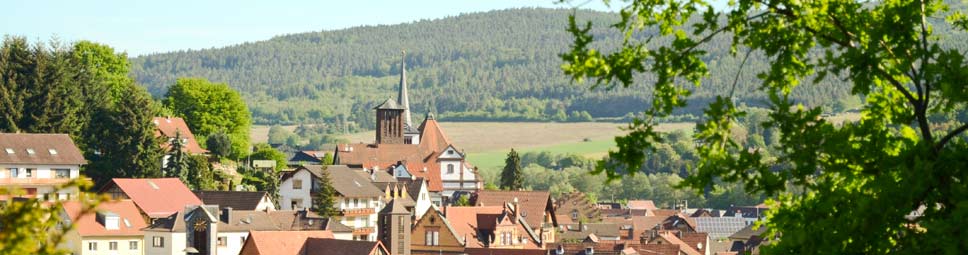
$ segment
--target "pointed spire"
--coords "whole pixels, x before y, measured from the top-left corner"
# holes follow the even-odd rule
[[[401,61],[401,70],[399,86],[399,93],[397,102],[404,110],[404,116],[405,126],[409,127],[413,127],[411,119],[411,115],[409,107],[409,101],[407,89],[406,72],[406,52],[402,51],[403,57]]]

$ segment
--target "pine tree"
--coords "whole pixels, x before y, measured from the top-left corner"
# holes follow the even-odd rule
[[[332,182],[329,174],[329,170],[324,165],[320,178],[320,184],[318,188],[313,190],[313,206],[312,210],[323,217],[329,217],[336,214],[336,199],[335,201],[336,192],[332,185]]]
[[[501,175],[501,186],[500,186],[502,190],[519,190],[523,188],[523,174],[520,161],[520,158],[517,152],[512,148],[507,157],[506,164]]]
[[[189,182],[189,167],[188,156],[184,149],[184,143],[180,131],[176,131],[175,137],[169,142],[170,145],[168,153],[168,158],[167,163],[164,167],[164,176],[169,177],[177,177],[184,183],[192,188],[197,188]]]
[[[22,37],[6,37],[0,50],[0,131],[5,132],[15,132],[20,131],[20,122],[23,117],[24,103],[26,96],[28,78],[31,72],[29,67],[32,61],[31,52],[26,40]]]
[[[88,175],[94,178],[98,187],[106,183],[112,178],[121,178],[130,177],[141,178],[162,176],[161,160],[164,152],[154,134],[155,127],[152,122],[154,113],[152,101],[145,90],[130,82],[128,86],[128,92],[121,97],[117,109],[100,109],[95,114],[93,122],[96,138],[92,148],[97,152],[91,158],[91,163],[85,170]]]

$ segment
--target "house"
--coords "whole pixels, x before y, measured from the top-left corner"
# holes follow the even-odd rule
[[[580,222],[573,224],[563,224],[559,225],[560,232],[556,241],[560,243],[577,242],[584,240],[593,234],[597,240],[616,241],[621,240],[622,234],[620,233],[622,226],[615,223],[586,223]]]
[[[742,218],[746,220],[750,224],[765,217],[765,213],[769,208],[763,203],[753,206],[732,206],[723,213],[723,217],[733,217]]]
[[[578,192],[573,192],[564,195],[560,198],[555,200],[554,202],[556,217],[555,217],[559,224],[563,224],[583,222],[601,222],[603,217],[601,210],[598,206],[590,201],[584,193]]]
[[[224,208],[228,207],[237,210],[272,211],[276,210],[276,207],[274,203],[267,192],[263,191],[192,191],[204,204],[211,205],[219,205],[220,208]]]
[[[746,219],[734,217],[696,217],[698,218],[693,218],[696,223],[696,231],[701,232],[708,233],[711,239],[716,240],[723,239],[728,237],[751,225],[747,223]]]
[[[172,142],[177,137],[182,138],[183,150],[191,154],[205,154],[209,152],[202,148],[189,128],[186,122],[181,117],[153,117],[153,123],[156,127],[155,136],[163,138],[165,142],[160,145],[168,152]]]
[[[433,116],[429,113],[418,128],[412,123],[407,90],[405,63],[401,63],[401,74],[397,100],[388,99],[375,108],[377,127],[375,133],[375,144],[338,144],[334,156],[335,164],[352,165],[374,170],[393,172],[396,177],[416,176],[427,180],[429,184],[428,189],[432,196],[433,203],[439,206],[452,200],[455,193],[478,191],[483,188],[483,181],[476,169],[466,161],[466,155],[451,143]]]
[[[322,166],[318,165],[305,165],[283,175],[279,186],[280,206],[281,210],[296,210],[306,208],[312,208],[313,195],[322,183],[321,178],[324,170],[330,176],[330,183],[336,192],[337,205],[340,215],[336,218],[343,224],[354,228],[354,240],[361,240],[376,241],[377,212],[383,208],[384,204],[382,197],[386,194],[371,183],[371,179],[365,176],[363,169],[356,169],[343,165]]]
[[[658,209],[652,200],[630,200],[627,204],[629,209],[636,210],[654,210]]]
[[[390,254],[381,242],[357,241],[333,239],[330,234],[325,231],[305,231],[309,233],[300,233],[288,231],[252,231],[239,255],[337,255],[350,254],[373,255],[388,255]]]
[[[219,209],[217,205],[205,205],[203,206],[187,206],[184,210],[163,219],[159,219],[145,229],[144,240],[147,245],[146,250],[147,254],[184,254],[183,249],[190,247],[194,248],[202,254],[237,254],[241,251],[250,231],[314,231],[325,230],[333,237],[342,236],[350,239],[352,231],[349,227],[343,226],[336,221],[321,217],[306,211],[260,211],[236,210],[227,207]]]
[[[446,218],[458,236],[464,239],[465,248],[517,249],[544,249],[544,244],[541,233],[535,233],[519,211],[514,210],[514,205],[506,204],[502,206],[446,207],[443,210]],[[426,233],[414,233],[415,236]]]
[[[289,158],[288,162],[292,165],[296,166],[300,165],[313,164],[322,164],[322,160],[327,152],[321,151],[296,151],[293,156]]]
[[[450,223],[443,213],[435,207],[430,207],[414,224],[411,233],[411,254],[464,254],[465,250],[465,241],[467,237],[458,233]]]
[[[60,248],[70,251],[72,254],[81,255],[110,254],[115,255],[137,255],[144,254],[143,233],[141,229],[147,226],[134,203],[129,200],[118,200],[99,203],[94,213],[82,214],[83,206],[79,201],[68,201],[63,204],[63,221],[65,225],[75,224],[73,229],[66,233]]]
[[[145,217],[152,220],[156,219],[165,218],[183,210],[187,206],[193,206],[202,205],[203,203],[189,188],[177,178],[144,178],[140,179],[128,178],[115,178],[102,188],[100,193],[108,194],[113,199],[129,199],[134,202]]]
[[[558,224],[555,214],[553,202],[548,191],[491,191],[485,190],[476,193],[471,199],[471,203],[478,206],[496,206],[511,205],[515,211],[520,211],[520,217],[526,221],[533,232],[541,234],[541,239],[550,242],[554,242],[557,231],[556,228]]]
[[[732,243],[729,251],[744,254],[748,253],[753,254],[758,254],[758,248],[769,241],[763,237],[767,229],[768,228],[761,226],[757,228],[752,224],[745,227],[739,231],[729,236],[728,240]]]
[[[0,188],[20,188],[23,192],[22,197],[39,198],[45,200],[65,200],[77,197],[78,191],[75,187],[57,191],[57,187],[79,177],[80,165],[85,165],[86,161],[78,148],[67,134],[37,134],[15,133],[0,133]],[[1,201],[10,197],[0,197]]]

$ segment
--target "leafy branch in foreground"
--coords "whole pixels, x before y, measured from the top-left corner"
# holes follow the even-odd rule
[[[45,255],[70,254],[70,251],[65,250],[58,246],[64,241],[65,235],[73,229],[75,225],[64,225],[62,200],[48,202],[35,198],[15,199],[11,197],[23,195],[23,190],[6,188],[0,188],[0,196],[9,198],[0,204],[0,254],[34,254]],[[98,204],[106,199],[106,197],[81,193],[81,210],[80,215],[94,213]],[[58,187],[55,191],[72,190],[88,190],[94,183],[82,178],[78,178]]]
[[[562,54],[564,72],[578,83],[593,79],[595,86],[620,84],[624,88],[634,88],[638,72],[654,74],[651,106],[643,119],[635,119],[628,127],[629,135],[615,138],[619,149],[609,153],[609,161],[599,163],[598,171],[618,179],[638,168],[661,141],[653,121],[685,106],[692,86],[700,86],[709,75],[703,46],[711,36],[731,36],[734,56],[740,47],[770,59],[770,66],[757,74],[761,91],[769,95],[769,118],[759,125],[775,128],[781,136],[772,149],[781,153],[774,159],[766,160],[759,149],[744,147],[731,139],[730,132],[744,112],[735,105],[733,95],[721,95],[706,106],[705,115],[694,136],[700,161],[681,185],[700,192],[720,181],[742,183],[747,192],[767,194],[771,209],[764,224],[773,240],[762,252],[779,254],[902,253],[914,254],[957,253],[968,248],[962,229],[968,221],[968,144],[965,139],[968,119],[964,118],[968,94],[965,84],[968,72],[964,54],[941,42],[944,37],[966,32],[968,17],[942,0],[889,0],[874,2],[835,0],[800,1],[786,0],[732,0],[725,11],[718,11],[702,0],[633,0],[620,11],[621,20],[612,26],[626,36],[619,49],[592,49],[595,39],[588,24],[581,28],[572,15],[568,30],[575,38],[571,51]],[[852,93],[865,99],[860,120],[853,123],[832,123],[822,118],[822,107],[805,107],[790,96],[794,91],[815,86],[829,74],[851,84]],[[661,45],[654,46],[634,35],[656,27]],[[950,21],[937,25],[927,22],[930,18]],[[695,16],[703,17],[700,22],[689,22]]]

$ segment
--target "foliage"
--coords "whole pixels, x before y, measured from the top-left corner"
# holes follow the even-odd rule
[[[223,132],[218,132],[208,136],[206,140],[206,146],[209,151],[214,155],[219,158],[227,157],[232,153],[233,147],[233,142],[229,136]]]
[[[504,167],[501,174],[501,183],[500,188],[503,190],[521,190],[523,187],[523,180],[524,176],[522,172],[520,159],[517,152],[513,149],[511,149],[506,158]]]
[[[176,135],[169,143],[169,149],[167,153],[167,164],[163,166],[163,175],[166,177],[175,177],[180,179],[184,183],[188,184],[189,173],[190,165],[189,167],[188,155],[184,150],[185,145],[182,139],[183,139],[179,131],[176,131]]]
[[[21,254],[55,255],[64,254],[70,254],[70,251],[61,249],[57,246],[66,241],[64,235],[76,228],[73,224],[65,225],[62,201],[47,202],[34,198],[22,199],[24,200],[8,199],[0,203],[0,254],[8,255]],[[98,203],[103,201],[105,197],[92,197],[82,196],[80,214],[86,214],[95,213],[95,209]],[[84,178],[79,178],[56,188],[57,191],[69,189],[88,190],[92,184]],[[16,189],[0,188],[0,196],[17,196],[24,195],[22,190]]]
[[[473,206],[470,202],[470,198],[469,200],[470,195],[468,194],[461,194],[458,199],[455,201],[453,206]]]
[[[247,155],[249,147],[249,131],[251,120],[249,110],[237,92],[224,83],[213,83],[201,78],[179,78],[169,89],[164,98],[164,105],[173,111],[175,115],[184,118],[194,135],[202,140],[212,135],[223,132],[231,138],[231,156],[238,158]]]
[[[285,144],[288,138],[294,135],[292,132],[286,129],[279,125],[274,125],[269,128],[268,133],[268,144]]]
[[[619,117],[645,110],[653,92],[647,87],[637,90],[590,91],[578,86],[568,86],[568,79],[558,74],[559,62],[555,55],[569,50],[570,34],[562,29],[568,25],[566,17],[574,11],[563,9],[536,9],[528,8],[465,14],[439,19],[384,26],[371,26],[284,35],[267,40],[219,48],[146,55],[132,59],[132,74],[158,97],[179,77],[201,77],[227,83],[240,92],[252,111],[253,122],[263,124],[325,124],[332,127],[328,134],[350,133],[374,128],[375,124],[371,108],[394,94],[399,75],[400,49],[406,49],[411,106],[415,113],[433,112],[441,121],[586,121],[590,118]],[[729,54],[730,37],[717,37],[709,41],[708,70],[729,75],[709,77],[705,86],[693,89],[694,103],[708,102],[730,90],[734,72],[744,59]],[[824,79],[822,88],[794,92],[793,97],[809,106],[828,105],[849,94],[849,86],[837,79]],[[744,73],[736,87],[737,101],[757,106],[768,100],[768,94],[757,91],[755,76]],[[596,25],[593,29],[597,45],[612,46],[621,44],[624,34]],[[610,24],[621,20],[612,13],[578,10],[575,15],[594,24]],[[752,55],[746,66],[763,70],[769,67],[769,59],[761,55]],[[691,107],[682,111],[701,116],[701,107]],[[640,40],[657,33],[635,34]],[[642,80],[653,80],[655,76],[642,73]],[[648,45],[657,45],[661,40],[655,40]]]
[[[286,155],[279,151],[273,148],[267,144],[260,143],[255,145],[255,151],[249,156],[253,160],[274,160],[276,163],[276,169],[282,169],[286,167],[288,163]]]
[[[203,155],[192,155],[188,157],[187,162],[188,168],[187,181],[184,181],[192,190],[222,190],[224,185],[221,185],[226,177],[219,174],[222,171],[217,171],[212,168],[208,158]]]
[[[322,159],[321,157],[321,164],[324,165],[330,165],[334,164],[334,157],[332,153],[328,152],[327,151]]]
[[[964,133],[968,125],[950,117],[968,101],[963,82],[968,73],[957,39],[964,38],[968,20],[957,2],[953,11],[941,0],[836,1],[734,0],[724,12],[718,12],[703,0],[631,1],[621,12],[621,20],[612,26],[626,38],[617,48],[600,49],[589,25],[579,26],[573,16],[568,31],[574,35],[573,49],[561,55],[565,62],[562,69],[577,82],[593,79],[596,85],[631,87],[639,80],[650,84],[652,96],[646,116],[629,124],[629,134],[615,139],[620,150],[609,153],[612,160],[600,162],[598,170],[613,178],[636,172],[631,170],[646,163],[649,154],[658,151],[663,138],[654,130],[656,118],[667,116],[686,105],[687,98],[695,102],[694,86],[707,87],[705,79],[724,75],[711,68],[716,51],[728,50],[713,39],[719,37],[732,39],[728,49],[732,54],[769,59],[766,69],[749,68],[745,59],[733,72],[735,78],[752,69],[759,93],[767,95],[768,118],[759,120],[760,127],[775,127],[774,157],[769,157],[760,149],[743,148],[734,128],[748,112],[737,107],[736,96],[747,93],[738,87],[705,102],[704,116],[696,131],[698,163],[681,185],[700,192],[718,181],[742,184],[745,191],[771,196],[765,225],[774,241],[760,250],[765,254],[841,254],[845,253],[956,254],[967,248],[961,228],[965,223],[968,168],[968,146]],[[825,109],[797,101],[796,92],[829,88],[822,82],[833,77],[847,81],[851,94],[864,98],[861,121],[836,125],[820,118]],[[639,73],[650,73],[654,79],[641,79]],[[910,213],[923,210],[920,216],[906,217]],[[768,144],[769,136],[759,135]],[[731,83],[740,86],[739,77]]]
[[[102,185],[107,178],[157,176],[160,169],[160,155],[158,142],[153,140],[153,127],[150,122],[153,114],[158,108],[143,89],[138,88],[128,74],[127,56],[123,53],[116,53],[108,46],[86,41],[65,45],[56,41],[46,44],[29,45],[25,38],[5,36],[0,50],[0,132],[59,133],[69,134],[90,162],[83,170]]]
[[[239,166],[237,172],[242,176],[241,185],[249,187],[251,190],[268,192],[272,199],[278,203],[279,199],[278,191],[279,179],[279,172],[275,170],[265,171],[252,168],[248,166]]]
[[[328,217],[337,215],[336,204],[336,193],[335,189],[332,185],[332,180],[329,175],[329,171],[325,165],[323,171],[321,171],[320,182],[318,187],[314,187],[312,194],[313,203],[312,204],[312,210],[323,217]]]

